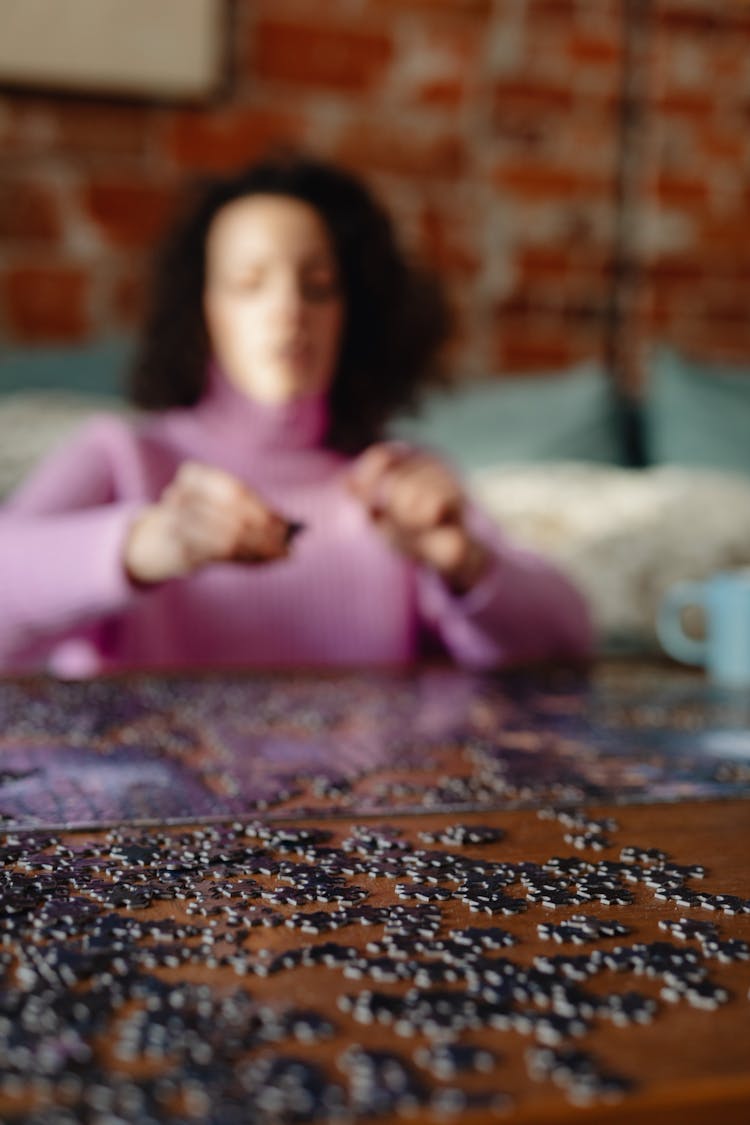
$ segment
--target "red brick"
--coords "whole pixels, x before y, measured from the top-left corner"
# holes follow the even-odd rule
[[[540,83],[527,78],[512,78],[494,82],[492,89],[493,111],[496,118],[508,113],[541,114],[539,115],[568,113],[576,96],[572,83],[564,85]]]
[[[700,150],[712,159],[728,161],[734,163],[739,167],[748,149],[747,139],[743,136],[730,131],[722,132],[716,129],[709,128],[701,132],[699,140]]]
[[[492,369],[509,374],[547,374],[552,370],[565,368],[576,362],[601,353],[603,343],[599,337],[593,335],[590,340],[578,340],[573,338],[568,326],[561,324],[551,326],[545,323],[517,328],[501,323],[492,346]]]
[[[547,282],[530,283],[524,286],[518,284],[515,290],[496,305],[496,312],[505,320],[523,323],[544,318],[569,321],[578,325],[600,323],[605,315],[608,302],[608,292],[590,278],[576,278],[573,274],[564,284]]]
[[[613,256],[603,247],[571,244],[566,246],[528,247],[519,249],[516,258],[516,274],[520,288],[552,282],[563,283],[567,294],[579,293],[584,294],[593,289],[598,290],[612,279],[615,267]]]
[[[678,286],[685,285],[693,286],[705,277],[705,268],[703,263],[699,258],[693,257],[665,256],[656,261],[648,264],[644,267],[646,277],[653,283],[659,286],[674,285]]]
[[[4,143],[11,152],[29,152],[60,153],[85,158],[98,155],[142,156],[148,151],[158,111],[154,108],[126,103],[21,95],[9,98],[10,120]]]
[[[750,241],[748,237],[748,210],[750,210],[750,194],[745,209],[738,208],[727,214],[704,216],[700,224],[700,238],[705,254],[710,254],[717,260],[734,261],[750,259]]]
[[[688,207],[700,207],[706,204],[709,196],[708,184],[702,179],[673,175],[662,171],[658,176],[656,182],[656,192],[660,201],[667,206]]]
[[[618,144],[617,124],[612,120],[604,121],[576,115],[560,131],[560,139],[558,151],[572,164],[581,168],[586,168],[589,174],[605,172],[608,195],[613,189],[615,172],[621,162]]]
[[[646,331],[653,333],[663,338],[664,330],[670,322],[672,301],[671,296],[660,289],[651,291],[651,300],[648,304],[646,315]]]
[[[128,247],[146,246],[161,233],[174,201],[174,192],[160,185],[109,176],[93,180],[87,184],[84,190],[84,202],[89,215],[102,230],[111,244]]]
[[[60,139],[59,146],[69,152],[87,154],[94,152],[122,155],[146,155],[151,148],[152,130],[158,119],[159,110],[148,106],[137,106],[126,104],[88,101],[84,104],[67,107],[61,104],[57,108],[56,114]]]
[[[0,240],[11,242],[31,242],[57,246],[61,238],[63,228],[58,199],[54,190],[41,179],[19,179],[0,181]]]
[[[578,293],[578,287],[559,282],[545,287],[521,289],[495,305],[496,341],[506,359],[524,370],[543,369],[597,353],[603,348],[607,324],[608,290],[600,284],[583,286]]]
[[[734,322],[738,324],[745,324],[748,319],[748,301],[740,293],[726,295],[725,297],[708,295],[705,300],[704,306],[706,314],[710,320],[724,324]]]
[[[566,52],[573,63],[579,65],[612,67],[618,71],[623,55],[623,42],[621,38],[609,36],[579,33],[570,36],[566,45]]]
[[[375,12],[381,12],[384,8],[388,11],[412,11],[425,12],[431,16],[438,12],[453,14],[460,12],[478,16],[488,15],[492,8],[493,0],[368,0],[368,6]]]
[[[305,121],[301,114],[294,114],[260,108],[240,108],[221,111],[185,111],[174,117],[167,129],[165,141],[169,154],[184,168],[224,171],[247,164],[274,145],[299,141],[305,130]]]
[[[492,123],[492,139],[495,144],[515,153],[527,153],[533,156],[554,142],[556,131],[556,120],[549,114],[530,115],[527,119],[523,114],[516,115],[504,113],[495,117]]]
[[[347,93],[365,93],[371,91],[382,77],[393,55],[393,45],[390,37],[375,31],[369,32],[350,27],[279,22],[268,19],[260,22],[256,28],[253,65],[255,72],[263,79],[314,88],[335,90]]]
[[[705,292],[710,292],[716,287],[733,287],[747,310],[750,306],[750,292],[747,287],[750,280],[750,247],[743,243],[732,248],[726,247],[701,246],[695,251],[701,263],[705,280]]]
[[[521,284],[525,284],[527,281],[557,279],[564,278],[569,274],[571,266],[570,254],[566,249],[551,247],[530,247],[522,248],[518,251],[515,261],[516,273]]]
[[[110,306],[112,318],[119,329],[132,330],[140,324],[145,311],[145,300],[149,274],[150,256],[137,256],[130,253],[125,260],[118,264],[112,284],[110,296]]]
[[[446,109],[458,107],[466,100],[467,86],[465,81],[457,77],[452,77],[425,83],[421,88],[416,99],[419,104]]]
[[[670,91],[657,96],[652,102],[652,109],[666,116],[697,119],[703,119],[710,118],[714,112],[714,100],[710,94],[702,90],[683,90]]]
[[[374,171],[393,173],[408,177],[454,180],[466,174],[468,163],[466,143],[461,136],[451,133],[426,136],[422,131],[414,130],[409,132],[372,121],[352,124],[334,147],[333,157],[364,174]]]
[[[502,165],[494,172],[493,181],[500,190],[527,200],[556,200],[568,198],[605,198],[612,195],[614,184],[614,175],[596,175],[578,170],[569,165],[563,166],[519,160]]]
[[[80,341],[86,337],[89,328],[87,305],[89,290],[89,275],[83,267],[61,264],[57,265],[25,265],[11,266],[6,272],[2,286],[5,294],[6,316],[11,338],[18,343],[68,342]]]
[[[526,18],[528,23],[536,24],[552,20],[562,19],[567,22],[575,18],[579,7],[578,0],[529,0]]]
[[[449,322],[448,337],[441,347],[437,363],[440,374],[450,381],[460,377],[465,370],[470,369],[472,352],[476,352],[476,339],[468,318],[463,310],[457,307],[451,299],[450,289],[448,286],[448,310]]]
[[[734,363],[745,365],[750,354],[750,324],[729,322],[721,325],[719,332],[709,318],[699,318],[693,317],[688,320],[676,320],[662,338],[666,342],[681,352],[706,361]]]
[[[741,247],[737,248],[735,255],[730,259],[718,259],[720,267],[719,272],[723,280],[735,286],[741,295],[746,311],[750,306],[750,291],[748,287],[750,280],[750,247],[744,242]]]
[[[455,109],[461,107],[475,90],[478,78],[476,63],[481,53],[481,30],[474,20],[470,26],[451,20],[443,25],[425,23],[417,38],[402,50],[407,54],[405,74],[400,74],[399,92],[405,103],[444,109]],[[401,58],[395,61],[395,71],[399,73]]]
[[[597,23],[601,23],[602,19],[621,21],[622,7],[622,0],[526,0],[526,19],[529,24],[538,25],[548,22],[552,24],[562,22],[566,28],[579,25],[584,26],[595,16]],[[511,0],[509,6],[512,10],[513,5]]]
[[[690,7],[682,0],[677,4],[670,4],[660,0],[652,17],[656,31],[670,35],[687,34],[698,37],[705,42],[705,37],[731,26],[733,19],[731,4],[724,8],[716,3],[708,3],[703,10],[697,9],[694,5]]]
[[[425,206],[420,216],[420,244],[422,255],[428,264],[442,274],[460,275],[465,278],[476,276],[481,264],[476,248],[470,242],[466,234],[462,235],[455,220],[448,214],[432,206]]]

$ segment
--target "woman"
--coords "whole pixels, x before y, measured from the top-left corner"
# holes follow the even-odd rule
[[[169,234],[157,263],[152,303],[131,382],[131,400],[149,412],[134,422],[111,416],[96,417],[67,447],[40,466],[0,514],[0,666],[7,670],[44,666],[61,675],[82,676],[125,667],[399,665],[417,659],[435,639],[458,661],[478,668],[589,652],[589,619],[579,594],[549,563],[512,545],[464,496],[455,474],[433,454],[382,441],[385,424],[395,411],[411,404],[429,376],[447,327],[438,287],[407,264],[384,212],[361,183],[341,169],[287,153],[206,185]]]

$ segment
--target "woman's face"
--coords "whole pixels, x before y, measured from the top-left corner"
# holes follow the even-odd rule
[[[297,397],[327,391],[335,374],[345,313],[337,264],[328,231],[320,215],[311,205],[290,197],[259,194],[243,197],[226,204],[215,216],[209,229],[206,245],[205,317],[214,354],[231,383],[253,398],[270,403],[281,403]]]

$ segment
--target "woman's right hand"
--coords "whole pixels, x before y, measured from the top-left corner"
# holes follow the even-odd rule
[[[132,525],[125,546],[124,563],[127,574],[134,582],[149,584],[187,575],[207,564],[215,562],[237,562],[260,563],[282,558],[288,554],[289,524],[284,518],[269,508],[259,496],[231,474],[198,462],[189,461],[182,464],[171,483],[165,488],[157,502],[145,508]]]

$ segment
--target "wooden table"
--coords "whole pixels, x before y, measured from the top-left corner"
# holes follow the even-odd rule
[[[750,1118],[750,961],[702,959],[711,981],[727,990],[730,997],[713,1011],[694,1007],[684,998],[664,999],[664,977],[599,968],[583,986],[597,996],[634,991],[657,1002],[653,1021],[619,1026],[603,1015],[593,1016],[581,1037],[565,1037],[552,1047],[589,1052],[601,1068],[633,1083],[616,1101],[596,1097],[591,1105],[571,1104],[571,1090],[529,1072],[529,1050],[544,1044],[533,1030],[487,1025],[454,1034],[456,1042],[487,1048],[496,1060],[491,1071],[439,1079],[415,1062],[414,1053],[441,1038],[424,1034],[398,1035],[389,1023],[363,1023],[341,1007],[342,999],[370,989],[403,997],[415,980],[381,981],[371,975],[374,954],[366,944],[383,939],[384,925],[349,924],[314,936],[289,925],[251,928],[241,941],[226,942],[243,921],[192,913],[191,898],[167,897],[144,906],[100,906],[101,910],[148,924],[162,919],[208,928],[214,920],[218,941],[179,967],[137,968],[165,986],[162,997],[185,982],[209,984],[214,999],[244,988],[259,1007],[311,1009],[334,1025],[333,1035],[310,1043],[289,1037],[250,1046],[248,1059],[293,1056],[315,1064],[351,1103],[351,1078],[341,1066],[345,1050],[354,1043],[369,1051],[389,1051],[405,1062],[425,1093],[419,1105],[381,1115],[377,1120],[421,1122],[457,1119],[468,1124],[496,1119],[487,1106],[439,1110],[434,1091],[447,1086],[470,1094],[493,1091],[507,1095],[506,1109],[496,1107],[497,1119],[522,1123],[615,1122],[747,1122]],[[317,846],[357,855],[342,845],[358,826],[383,834],[384,825],[408,855],[424,848],[521,871],[521,865],[543,865],[553,857],[572,857],[595,866],[601,861],[621,862],[621,848],[662,851],[669,859],[641,859],[645,871],[657,871],[661,863],[706,866],[705,878],[684,875],[689,890],[750,899],[750,804],[746,799],[586,807],[588,819],[614,818],[603,846],[575,846],[563,838],[571,829],[559,818],[542,818],[535,809],[499,809],[457,813],[291,818],[273,823],[272,831],[323,828],[331,837]],[[614,882],[632,892],[632,902],[611,906],[599,901],[550,907],[534,900],[519,878],[507,883],[506,895],[526,901],[521,912],[506,915],[472,911],[458,892],[459,884],[442,873],[436,885],[452,891],[440,904],[441,927],[410,960],[423,966],[440,962],[432,945],[455,929],[500,927],[518,939],[514,946],[487,952],[488,959],[512,961],[521,975],[541,956],[579,957],[594,950],[667,941],[679,951],[703,949],[697,940],[679,941],[658,925],[684,916],[716,924],[721,939],[750,941],[750,913],[728,914],[696,905],[687,909],[657,898],[653,887],[618,876]],[[116,1086],[169,1071],[179,1077],[181,1064],[172,1053],[164,1059],[122,1058],[121,1030],[146,1001],[132,995],[89,1040],[93,1053],[87,1066],[70,1064],[80,1083],[65,1086],[63,1066],[40,1101],[26,1081],[0,1081],[0,1121],[30,1121],[30,1108],[47,1100],[72,1107],[59,1122],[86,1120],[86,1073]],[[217,1107],[196,1085],[176,1087],[173,1100],[163,1098],[157,1120],[206,1122],[265,1121],[246,1078],[246,1100]],[[216,856],[192,882],[192,902],[238,906],[238,900],[211,899],[212,888],[252,878],[266,896],[279,887],[300,886],[305,858],[299,851],[285,854],[276,835],[271,850],[274,859],[292,861],[291,883],[275,874],[228,872]],[[6,990],[18,985],[17,966],[26,966],[28,981],[66,988],[45,965],[45,950],[77,944],[92,922],[71,926],[68,938],[35,936],[42,958],[31,958],[29,937],[5,932]],[[122,882],[131,875],[118,858],[118,839],[103,832],[60,834],[25,867],[6,861],[6,886],[44,872],[44,852],[64,863],[66,844],[82,858],[86,846],[111,860]],[[332,941],[354,947],[364,959],[362,977],[349,977],[342,966],[297,964],[263,976],[253,971],[279,954]],[[582,914],[624,923],[630,933],[571,945],[542,939],[538,927]],[[395,869],[387,875],[350,874],[344,882],[367,889],[367,907],[415,905],[420,900],[397,897],[396,884],[416,881]],[[143,867],[159,867],[166,846],[190,849],[202,829],[123,829],[154,849]],[[438,834],[455,824],[498,828],[502,838],[486,844],[429,843],[420,834]],[[238,913],[268,906],[286,920],[296,913],[342,910],[336,901],[281,904],[262,897],[239,904]],[[236,845],[249,858],[267,842],[243,831],[258,818],[235,823]],[[143,950],[161,942],[149,937],[126,942],[120,958],[125,976]],[[81,867],[79,887],[65,893],[92,901],[91,887],[112,876]],[[87,994],[93,981],[85,977],[67,982],[68,992]],[[467,978],[430,987],[466,991]],[[515,1011],[542,1011],[537,1001],[517,1001]],[[337,1120],[336,1114],[314,1114],[285,1120]],[[176,943],[197,948],[202,939],[194,936]],[[221,825],[205,826],[206,836],[221,832]],[[9,1072],[0,1052],[0,1076]],[[223,1046],[212,1044],[217,1064]]]

